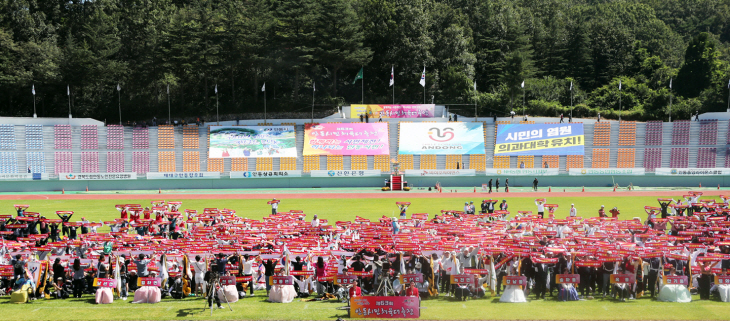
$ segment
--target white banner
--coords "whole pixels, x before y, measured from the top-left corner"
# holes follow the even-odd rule
[[[721,176],[730,175],[730,168],[655,168],[655,175],[666,176]]]
[[[485,154],[484,131],[482,123],[464,122],[456,122],[454,123],[400,123],[399,136],[399,154],[424,155],[443,155],[458,154],[462,155],[471,154]]]
[[[148,172],[146,175],[147,179],[220,179],[220,172],[169,172],[165,173],[155,172]]]
[[[137,180],[137,174],[135,171],[130,173],[59,173],[59,180]]]
[[[405,170],[405,174],[408,176],[476,176],[476,170],[472,169],[462,169],[458,170],[454,169],[452,170]]]
[[[36,180],[49,180],[48,174],[42,173],[16,173],[14,174],[0,174],[0,181],[15,181]]]
[[[382,173],[380,170],[314,170],[310,172],[311,177],[380,177]]]
[[[574,176],[586,175],[591,176],[624,176],[645,175],[645,168],[571,168],[569,171],[569,175]]]
[[[230,172],[230,178],[236,178],[234,179],[245,178],[277,178],[298,177],[302,177],[302,171],[298,170],[292,171],[256,171],[234,172]]]
[[[559,169],[555,168],[526,168],[522,169],[516,168],[507,168],[501,169],[489,168],[485,170],[487,176],[501,175],[504,176],[555,176],[559,174]]]

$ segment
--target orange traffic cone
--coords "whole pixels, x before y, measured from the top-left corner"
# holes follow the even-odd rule
[[[88,185],[86,188],[86,192],[90,191],[88,189]]]
[[[474,193],[476,193],[476,188],[474,186]]]
[[[717,189],[720,190],[720,186],[719,183]]]
[[[582,192],[585,192],[585,189],[583,185],[582,190]]]
[[[565,192],[566,192],[565,188],[564,191]]]
[[[549,192],[551,192],[551,187],[549,187]]]
[[[508,193],[509,191],[509,187],[507,187],[509,186],[505,187],[505,192]]]
[[[614,184],[613,192],[616,192],[616,187]]]
[[[65,194],[65,191],[62,187],[62,194]]]
[[[158,194],[161,194],[161,189],[162,188],[158,189]]]
[[[699,184],[699,188],[702,188],[701,181]]]

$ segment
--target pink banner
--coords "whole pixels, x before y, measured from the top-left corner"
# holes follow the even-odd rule
[[[401,297],[389,296],[385,297],[377,296],[362,296],[360,297],[354,297],[350,299],[350,318],[376,318],[380,319],[391,318],[420,318],[419,297]]]
[[[371,105],[351,105],[351,109],[350,118],[359,118],[362,114],[363,118],[366,114],[370,119],[387,118],[430,118],[434,117],[435,104],[418,104],[396,105],[387,105],[373,104]]]
[[[326,124],[309,124],[305,125],[305,140],[303,150],[303,155],[307,156],[314,155],[389,155],[388,128],[388,123],[328,123]]]

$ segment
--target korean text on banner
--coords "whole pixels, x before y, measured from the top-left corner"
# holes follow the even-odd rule
[[[598,176],[602,175],[607,176],[630,176],[645,175],[645,168],[571,168],[569,171],[569,175],[575,176],[577,175]]]
[[[496,156],[535,155],[584,155],[584,137],[583,124],[507,124],[498,126],[496,143],[494,152]]]
[[[655,168],[655,175],[664,176],[723,176],[730,175],[730,169],[726,168]]]
[[[350,123],[332,124],[329,123],[325,124],[306,124],[303,152],[304,156],[317,155],[389,155],[388,127],[388,123]]]
[[[534,168],[516,169],[506,168],[502,169],[490,168],[486,168],[485,172],[487,176],[493,175],[512,176],[555,176],[559,175],[559,169],[555,168]]]
[[[461,122],[456,123],[401,123],[399,133],[399,154],[428,155],[442,155],[459,154],[463,155],[474,154],[485,154],[483,123]]]
[[[209,152],[210,158],[221,158],[244,157],[248,158],[271,157],[297,157],[296,146],[295,131],[294,126],[210,126],[210,143]]]
[[[350,299],[350,318],[376,318],[380,319],[389,318],[420,318],[419,300],[421,300],[417,297],[379,296],[359,296]]]
[[[369,118],[429,118],[434,117],[435,105],[431,104],[420,104],[398,105],[350,105],[350,118],[358,118],[367,114]]]

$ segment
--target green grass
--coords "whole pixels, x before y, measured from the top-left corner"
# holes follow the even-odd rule
[[[344,305],[338,302],[304,302],[298,301],[288,304],[276,304],[265,302],[265,291],[257,291],[256,297],[243,299],[232,305],[234,312],[227,310],[216,310],[211,318],[209,310],[203,311],[203,299],[189,298],[182,300],[166,299],[155,305],[134,305],[128,301],[116,300],[112,305],[93,305],[93,296],[88,295],[81,299],[53,300],[42,300],[20,305],[10,304],[7,296],[0,298],[0,320],[120,320],[133,319],[156,320],[187,319],[302,319],[313,320],[343,318],[347,316],[346,311],[337,309]],[[691,319],[726,320],[729,305],[714,301],[699,301],[697,296],[693,296],[693,302],[684,304],[657,302],[647,298],[624,302],[602,299],[574,302],[558,302],[554,300],[534,300],[525,304],[504,304],[491,297],[463,302],[450,300],[444,297],[422,301],[421,319],[547,319],[552,320],[587,319],[618,320],[641,319],[687,320]],[[333,222],[340,220],[353,220],[356,215],[371,219],[397,215],[396,199],[361,199],[355,194],[352,199],[284,199],[279,207],[280,211],[295,209],[302,210],[310,216],[316,214]],[[31,205],[30,210],[52,217],[55,210],[71,210],[76,212],[73,219],[79,219],[83,216],[96,221],[113,219],[119,216],[113,205],[124,203],[140,203],[145,207],[151,200],[135,201],[104,200],[101,194],[98,200],[74,201],[0,201],[0,213],[11,213],[13,204],[22,203]],[[647,205],[657,206],[656,197],[621,197],[547,198],[549,203],[556,203],[561,206],[556,213],[557,218],[566,216],[571,203],[575,203],[579,215],[584,217],[597,216],[597,210],[603,203],[608,209],[618,205],[624,220],[637,216],[645,219],[643,207]],[[167,195],[163,199],[184,201],[182,208],[202,210],[206,207],[230,208],[236,210],[239,216],[258,219],[271,213],[265,200],[186,200],[182,195],[178,198]],[[439,213],[441,209],[462,209],[465,201],[481,202],[481,199],[462,197],[450,199],[410,199],[406,195],[397,201],[412,201],[409,213]],[[532,199],[515,197],[508,199],[511,211],[536,209]],[[711,194],[702,198],[713,198]]]

